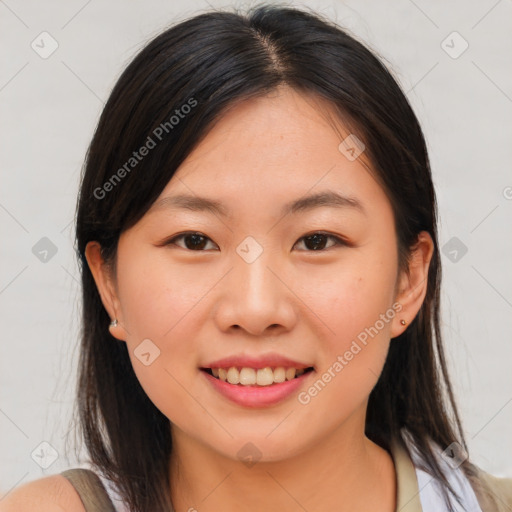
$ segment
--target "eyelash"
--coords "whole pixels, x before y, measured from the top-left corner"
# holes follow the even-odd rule
[[[351,246],[351,244],[347,241],[338,236],[326,232],[320,231],[315,231],[300,238],[294,245],[295,246],[298,242],[315,235],[322,235],[329,239],[336,241],[332,246],[325,249],[313,250],[303,250],[303,252],[325,252],[330,249],[337,246]],[[175,242],[188,236],[195,235],[202,237],[208,240],[214,242],[202,233],[190,231],[179,234],[164,242],[162,245],[166,246],[171,245],[177,245]],[[206,252],[203,250],[195,250],[189,249],[185,247],[177,246],[190,252]]]

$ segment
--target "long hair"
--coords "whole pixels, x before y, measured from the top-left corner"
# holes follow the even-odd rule
[[[212,10],[170,27],[146,45],[122,73],[108,98],[86,156],[76,214],[76,248],[81,270],[82,294],[82,324],[77,399],[80,430],[92,463],[116,483],[133,511],[170,511],[169,464],[172,447],[169,421],[146,396],[133,370],[125,343],[109,335],[109,319],[84,256],[87,242],[95,240],[101,244],[103,257],[114,272],[119,235],[140,220],[186,158],[226,110],[247,99],[266,95],[281,84],[328,101],[338,119],[364,142],[372,170],[392,205],[396,228],[400,270],[405,270],[419,232],[426,229],[435,244],[428,275],[428,291],[418,314],[402,335],[392,341],[383,371],[369,398],[365,430],[368,437],[385,448],[400,438],[400,429],[406,428],[426,462],[426,470],[446,486],[445,499],[452,490],[432,450],[430,440],[445,448],[455,441],[467,449],[446,366],[440,326],[441,267],[437,229],[437,206],[424,136],[417,119],[404,93],[378,56],[336,24],[314,13],[289,7],[260,5],[244,13]],[[145,158],[132,161],[133,152],[147,143],[149,136],[156,143]],[[475,476],[476,468],[467,459],[461,466],[468,476]]]

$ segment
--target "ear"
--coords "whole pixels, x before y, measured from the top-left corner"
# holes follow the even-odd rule
[[[109,329],[113,337],[125,342],[127,333],[123,325],[122,313],[116,289],[115,278],[112,274],[112,270],[104,261],[101,255],[101,245],[95,241],[91,241],[86,245],[85,254],[87,262],[94,279],[102,302],[108,314],[112,320],[117,319],[118,322],[117,326],[110,326]]]
[[[399,277],[399,282],[395,299],[395,303],[400,305],[402,309],[397,308],[397,313],[393,319],[391,331],[391,338],[397,337],[405,331],[408,325],[414,320],[422,305],[427,292],[428,284],[428,274],[430,263],[434,249],[434,244],[429,233],[425,231],[419,233],[416,243],[412,249],[408,270],[410,272],[403,271]],[[401,325],[400,320],[405,320],[407,325]]]

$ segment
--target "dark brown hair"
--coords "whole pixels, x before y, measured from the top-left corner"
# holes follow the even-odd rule
[[[120,234],[138,222],[165,187],[181,163],[228,108],[251,97],[264,96],[281,84],[327,101],[336,117],[364,142],[372,170],[388,196],[394,212],[400,270],[407,270],[408,258],[420,231],[427,230],[435,244],[428,275],[428,291],[421,309],[402,335],[392,341],[381,377],[369,397],[365,434],[386,449],[406,428],[426,462],[426,470],[452,492],[428,442],[432,440],[444,449],[456,440],[467,450],[446,366],[440,328],[440,294],[441,270],[437,231],[437,207],[425,141],[417,119],[400,87],[376,54],[343,29],[316,14],[289,7],[261,5],[245,13],[218,11],[203,13],[167,29],[148,44],[125,69],[109,96],[87,153],[77,208],[76,241],[81,270],[83,309],[77,402],[81,432],[92,463],[116,483],[133,511],[170,511],[169,464],[172,447],[169,421],[148,398],[133,371],[125,343],[113,338],[109,332],[110,318],[104,308],[84,255],[88,241],[99,241],[103,256],[115,272],[116,249]],[[142,159],[126,168],[134,152],[161,126],[163,139]],[[186,104],[194,106],[174,124],[170,118]],[[476,469],[467,459],[462,466],[467,475],[473,475]]]

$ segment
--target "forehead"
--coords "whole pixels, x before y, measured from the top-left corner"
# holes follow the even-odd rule
[[[180,195],[182,205],[188,201],[183,196],[196,196],[210,200],[210,206],[203,201],[204,209],[212,208],[227,216],[244,209],[257,208],[283,213],[301,209],[300,198],[307,202],[307,197],[324,195],[318,200],[354,206],[362,213],[367,213],[373,208],[390,207],[384,192],[373,176],[364,151],[355,159],[362,146],[355,147],[356,152],[347,153],[345,140],[353,141],[350,131],[341,123],[325,101],[287,88],[281,88],[268,95],[243,101],[227,110],[193,151],[188,155],[153,206],[152,210],[165,206],[175,206],[180,200],[166,199],[170,196]],[[189,198],[187,206],[200,203]],[[325,193],[331,191],[331,198],[327,198]]]

